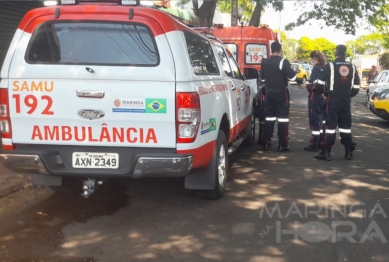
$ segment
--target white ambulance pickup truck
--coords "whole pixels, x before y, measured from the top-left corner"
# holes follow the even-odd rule
[[[32,184],[48,186],[59,191],[80,180],[80,191],[87,198],[103,181],[114,178],[171,177],[185,176],[185,188],[194,190],[199,198],[217,199],[221,197],[225,188],[228,171],[228,157],[242,142],[250,145],[255,134],[255,127],[252,107],[256,89],[248,85],[235,60],[220,42],[210,39],[182,24],[168,14],[153,8],[126,5],[116,2],[79,3],[71,0],[65,0],[67,4],[30,10],[22,20],[13,38],[1,71],[0,94],[0,119],[2,148],[0,159],[4,166],[14,171],[32,175]]]

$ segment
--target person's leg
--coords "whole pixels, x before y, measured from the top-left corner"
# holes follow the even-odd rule
[[[321,99],[320,101],[321,96],[315,92],[311,92],[309,98],[309,122],[312,135],[311,134],[311,139],[309,145],[304,147],[304,150],[309,151],[319,151],[320,136],[322,129],[322,120],[323,122],[322,116]]]
[[[326,133],[323,140],[322,150],[319,154],[315,155],[316,160],[317,159],[330,161],[331,159],[331,149],[335,142],[336,136],[336,129],[338,121],[338,110],[339,112],[337,100],[332,102],[333,103],[329,102],[327,105],[326,114],[326,120],[325,118],[326,123],[325,130],[326,128]]]
[[[281,91],[279,91],[277,102],[276,114],[278,123],[278,134],[279,142],[278,151],[280,152],[289,150],[288,144],[289,136],[288,138],[289,132],[289,121],[290,105],[289,101],[290,101],[289,93],[287,87],[283,87],[285,88]]]
[[[264,144],[264,150],[270,150],[271,148],[271,139],[273,135],[274,131],[274,124],[276,120],[276,102],[274,98],[276,94],[274,94],[273,90],[267,90],[266,95],[266,109],[265,126],[265,130],[264,135],[265,139]]]
[[[345,158],[349,160],[353,159],[353,151],[355,150],[356,144],[356,143],[352,141],[352,136],[351,129],[352,121],[351,106],[349,101],[348,101],[344,103],[343,108],[339,117],[338,123],[339,131],[341,138],[341,144],[344,145],[345,149]]]

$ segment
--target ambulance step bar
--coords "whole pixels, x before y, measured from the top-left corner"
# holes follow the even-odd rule
[[[228,155],[229,155],[233,154],[236,150],[247,137],[247,134],[243,132],[243,133],[238,136],[232,143],[229,147],[228,150]]]

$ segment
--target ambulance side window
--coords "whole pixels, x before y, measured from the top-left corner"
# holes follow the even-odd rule
[[[186,39],[187,48],[190,60],[193,68],[196,75],[220,75],[220,73],[216,63],[215,56],[209,41],[199,36],[189,32],[184,31],[185,41]]]
[[[228,75],[226,76],[232,77],[232,71],[230,65],[229,65],[227,56],[225,52],[221,46],[215,46],[216,49],[221,62],[223,67],[223,71]]]
[[[229,51],[227,51],[227,54],[229,62],[233,72],[233,77],[237,79],[241,79],[242,77],[241,71],[240,71],[239,67]]]

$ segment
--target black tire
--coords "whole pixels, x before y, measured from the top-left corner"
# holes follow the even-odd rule
[[[307,80],[306,76],[304,76],[302,80],[302,84],[306,84]]]
[[[368,109],[369,107],[369,92],[367,89],[366,94],[366,105]]]
[[[215,181],[215,188],[212,190],[196,190],[195,193],[196,197],[203,199],[209,199],[213,200],[220,199],[223,195],[225,190],[227,178],[228,168],[228,155],[227,140],[223,131],[219,131],[217,139],[216,152],[216,157],[214,160],[216,161],[215,165],[215,169],[213,170]]]
[[[246,129],[246,133],[248,134],[246,138],[242,143],[242,146],[248,147],[254,144],[255,142],[255,133],[256,129],[255,118],[254,110],[251,115],[251,118],[249,124]]]

